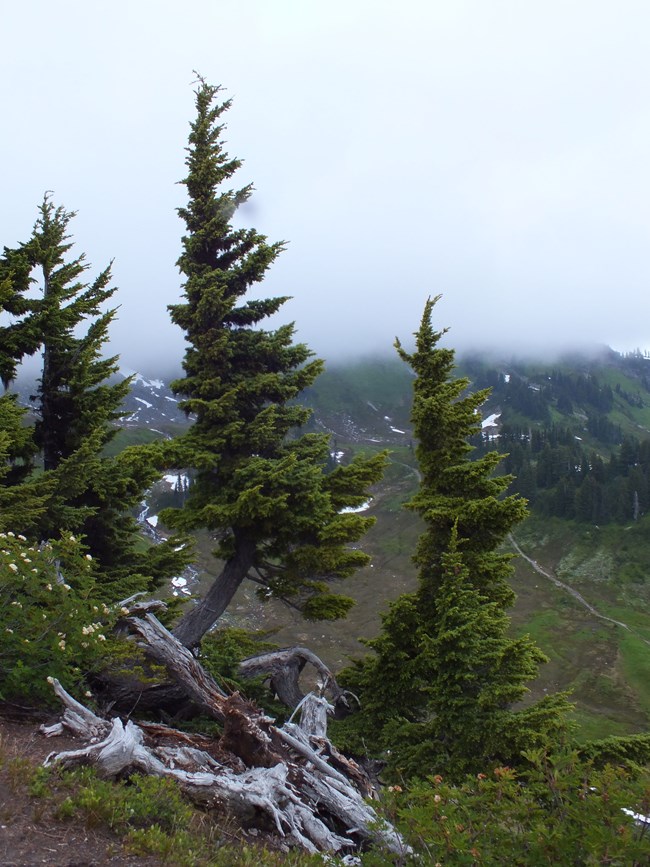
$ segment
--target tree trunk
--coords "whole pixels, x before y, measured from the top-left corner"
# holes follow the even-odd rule
[[[236,551],[226,562],[220,574],[201,601],[192,607],[184,614],[174,630],[174,635],[181,644],[190,649],[197,647],[203,636],[217,621],[228,607],[237,590],[246,577],[254,562],[255,546],[251,539],[236,540]]]

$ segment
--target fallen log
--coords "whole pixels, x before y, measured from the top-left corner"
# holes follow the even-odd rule
[[[372,794],[372,784],[355,762],[339,754],[326,737],[326,720],[332,706],[320,696],[311,695],[302,700],[300,724],[289,722],[280,728],[260,709],[237,693],[226,695],[195,658],[150,612],[141,617],[125,618],[131,631],[155,661],[163,665],[185,695],[223,725],[223,734],[218,738],[190,735],[165,726],[116,719],[104,721],[71,697],[55,679],[51,684],[65,708],[60,724],[44,731],[49,737],[67,728],[91,743],[78,750],[48,755],[47,763],[69,767],[91,763],[101,775],[110,778],[134,772],[174,778],[189,798],[200,806],[227,812],[246,828],[272,829],[288,841],[309,851],[348,852],[370,842],[381,844],[391,852],[401,854],[409,851],[398,833],[363,799]]]

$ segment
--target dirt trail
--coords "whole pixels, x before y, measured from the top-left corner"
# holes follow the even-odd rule
[[[633,634],[645,643],[650,646],[650,642],[640,635],[627,624],[607,616],[601,613],[592,605],[576,590],[560,580],[554,573],[542,567],[533,559],[524,553],[512,535],[510,534],[508,538],[511,545],[519,555],[531,565],[536,572],[552,582],[556,586],[569,594],[575,599],[595,617],[618,626]]]
[[[403,462],[394,460],[395,459],[391,458],[391,463],[406,468],[408,471],[416,476],[418,483],[422,483],[422,475],[419,468],[415,467]]]

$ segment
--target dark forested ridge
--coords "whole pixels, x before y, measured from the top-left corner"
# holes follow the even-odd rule
[[[459,358],[457,372],[470,378],[470,390],[492,389],[483,410],[484,429],[471,440],[478,456],[495,447],[508,454],[501,469],[516,476],[512,488],[527,498],[532,509],[538,514],[595,523],[636,521],[650,506],[650,358],[639,352],[624,355],[604,348],[598,355],[573,355],[551,362],[511,359],[497,362],[490,355]],[[368,443],[381,439],[403,444],[412,440],[409,420],[411,375],[399,362],[381,358],[331,367],[307,393],[307,401],[314,407],[316,423],[343,437],[347,436]]]

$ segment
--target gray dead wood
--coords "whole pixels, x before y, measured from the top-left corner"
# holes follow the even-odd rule
[[[297,646],[268,652],[243,660],[239,665],[239,675],[245,678],[261,677],[269,681],[270,687],[284,705],[291,709],[296,708],[305,697],[300,685],[300,677],[306,665],[311,665],[316,670],[319,680],[318,690],[329,695],[333,703],[332,714],[337,718],[345,716],[349,713],[348,693],[339,686],[334,675],[318,656],[305,647]]]
[[[369,786],[355,763],[338,753],[326,737],[327,702],[319,696],[310,696],[304,701],[300,726],[289,722],[280,729],[258,708],[235,693],[227,697],[196,660],[149,612],[142,618],[129,618],[131,628],[155,659],[163,665],[191,699],[223,724],[224,734],[215,740],[189,735],[164,726],[120,721],[104,722],[73,699],[54,681],[54,690],[66,708],[61,723],[72,720],[76,734],[95,740],[83,749],[48,757],[48,762],[72,766],[91,763],[107,778],[134,771],[173,778],[196,804],[217,808],[235,816],[244,827],[274,828],[277,833],[308,851],[347,851],[373,841],[400,855],[408,850],[396,831],[364,801]]]

